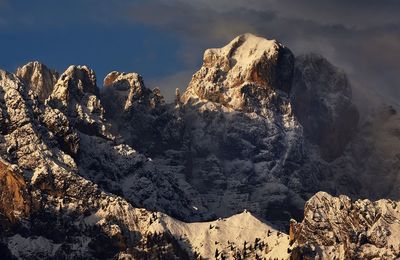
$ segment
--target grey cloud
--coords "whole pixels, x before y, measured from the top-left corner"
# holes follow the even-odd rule
[[[264,1],[258,0],[241,1],[237,0],[227,0],[213,1],[209,0],[187,1],[172,0],[168,1],[158,0],[145,3],[134,4],[122,12],[125,19],[160,28],[175,34],[185,42],[182,48],[180,59],[186,61],[188,69],[196,70],[205,48],[221,46],[239,34],[249,32],[259,34],[268,38],[275,38],[282,42],[298,54],[309,52],[314,52],[322,54],[339,67],[344,68],[353,84],[359,84],[355,89],[369,88],[383,96],[394,98],[400,100],[399,76],[400,42],[400,2],[389,0],[382,1],[366,0],[345,1],[311,0],[268,0]]]
[[[135,4],[128,8],[121,11],[127,19],[162,28],[163,29],[173,31],[190,40],[212,41],[227,40],[231,38],[232,34],[236,34],[241,31],[245,31],[252,30],[253,26],[251,20],[248,22],[242,18],[239,22],[237,16],[244,16],[237,10],[234,12],[230,11],[221,13],[205,7],[186,3],[178,1],[149,1],[148,3],[142,4]],[[267,16],[272,17],[273,13],[262,12],[264,19],[268,20]]]
[[[357,89],[368,88],[381,95],[400,100],[400,73],[400,17],[400,3],[396,0],[355,0],[351,1],[339,0],[334,1],[324,0],[200,0],[193,1],[171,0],[129,1],[116,0],[111,4],[105,0],[84,0],[77,9],[75,1],[58,3],[48,0],[43,1],[51,6],[52,13],[43,17],[36,11],[18,10],[16,17],[11,17],[6,9],[12,6],[5,0],[0,0],[0,17],[0,26],[7,29],[10,23],[19,24],[22,28],[26,26],[55,28],[65,25],[88,23],[118,26],[122,23],[149,26],[169,33],[179,39],[182,43],[176,58],[185,64],[184,72],[179,72],[163,79],[168,86],[164,87],[161,79],[151,79],[152,83],[173,92],[176,85],[182,88],[183,80],[190,80],[189,75],[195,72],[200,65],[203,53],[206,48],[218,47],[222,46],[239,34],[250,32],[269,38],[277,39],[289,47],[296,54],[315,52],[323,55],[336,65],[344,69]]]
[[[364,28],[368,26],[381,24],[396,23],[400,21],[399,13],[400,9],[400,5],[397,0],[385,0],[381,1],[371,0],[355,0],[351,1],[345,0],[337,0],[333,1],[329,0],[252,0],[245,1],[241,0],[222,0],[218,1],[208,0],[193,1],[193,5],[202,6],[207,6],[219,11],[237,9],[245,9],[263,11],[274,11],[278,13],[280,17],[300,19],[314,21],[323,24],[341,24],[352,27]]]

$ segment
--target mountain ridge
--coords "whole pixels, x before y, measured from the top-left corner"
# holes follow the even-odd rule
[[[1,228],[9,231],[1,239],[10,254],[22,258],[42,254],[31,247],[24,252],[24,245],[43,245],[48,257],[139,258],[160,256],[185,258],[223,256],[236,257],[277,256],[288,257],[292,253],[303,255],[327,253],[333,248],[314,248],[321,238],[299,231],[309,227],[307,204],[321,204],[319,191],[324,190],[335,195],[343,193],[357,197],[363,196],[371,184],[356,176],[367,177],[376,167],[383,169],[397,164],[396,154],[390,154],[391,162],[380,158],[362,165],[362,155],[376,156],[389,147],[371,143],[369,125],[358,132],[358,114],[351,101],[351,87],[344,74],[320,56],[314,55],[296,57],[281,43],[246,34],[236,38],[224,48],[205,51],[203,66],[193,77],[182,97],[178,93],[175,103],[165,103],[159,89],[148,90],[139,74],[112,72],[105,77],[103,89],[98,88],[94,71],[85,66],[71,66],[61,75],[36,62],[30,63],[17,70],[16,75],[0,71],[0,119],[1,133],[0,154],[8,170],[0,170],[11,185],[23,190],[23,178],[31,204],[28,210],[16,203],[23,217],[6,214]],[[276,248],[261,246],[261,234],[247,234],[246,241],[225,237],[238,230],[225,225],[226,236],[209,227],[219,223],[215,219],[230,223],[232,216],[246,209],[262,222],[245,212],[240,222],[250,221],[268,235],[264,240],[282,245]],[[387,118],[387,124],[380,124],[394,139],[397,119],[395,109]],[[19,201],[20,193],[4,189],[8,200]],[[302,219],[304,204],[306,213],[304,222],[290,225],[289,218]],[[54,234],[41,230],[48,223],[54,223]],[[384,178],[382,186],[397,176],[390,172]],[[211,234],[216,243],[201,248]],[[188,233],[198,228],[205,234],[197,237]],[[346,254],[353,256],[359,254],[350,246]],[[10,209],[0,202],[0,211],[9,213]],[[16,230],[9,222],[21,219]],[[282,233],[290,226],[294,237]],[[197,221],[212,221],[205,224],[183,224]],[[271,241],[268,229],[276,230]],[[300,237],[309,237],[310,246]],[[391,212],[391,218],[398,219],[397,213]],[[68,234],[68,240],[62,241],[62,235]],[[340,243],[333,241],[335,250]],[[396,191],[394,186],[391,191],[395,197]],[[379,250],[379,256],[387,251]],[[270,223],[268,228],[261,222]]]

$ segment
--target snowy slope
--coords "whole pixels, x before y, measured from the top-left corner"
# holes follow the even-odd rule
[[[187,246],[196,254],[205,258],[211,259],[215,258],[220,259],[232,259],[239,256],[251,258],[255,258],[256,254],[260,257],[275,257],[288,259],[289,255],[287,249],[289,245],[289,236],[262,222],[247,211],[227,218],[221,219],[210,222],[187,223],[175,220],[165,215],[160,215],[155,223],[150,226],[149,230],[152,232],[162,232],[162,230],[167,230],[176,237],[180,239],[181,243]]]

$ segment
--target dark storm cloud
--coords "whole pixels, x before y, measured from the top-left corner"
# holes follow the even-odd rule
[[[125,19],[156,27],[173,33],[184,40],[180,58],[186,61],[188,68],[195,70],[198,66],[202,53],[205,48],[221,46],[239,34],[249,32],[259,34],[268,38],[275,38],[282,42],[290,48],[297,54],[312,52],[321,53],[332,62],[346,71],[356,88],[364,91],[368,91],[391,98],[395,101],[400,100],[400,64],[400,3],[394,0],[378,1],[371,0],[339,1],[317,0],[275,0],[259,1],[253,0],[245,1],[229,0],[214,1],[210,0],[188,1],[167,1],[160,0],[133,4],[129,8],[125,6],[121,13]]]

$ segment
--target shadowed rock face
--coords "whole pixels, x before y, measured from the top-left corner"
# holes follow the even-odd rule
[[[294,113],[302,125],[307,138],[319,146],[323,158],[330,161],[340,156],[354,133],[357,126],[359,117],[358,112],[352,102],[351,86],[345,74],[337,69],[321,56],[313,54],[296,57],[293,85],[290,95]]]
[[[142,77],[136,73],[122,73],[114,71],[110,73],[105,77],[104,82],[104,93],[103,98],[108,106],[108,110],[112,113],[120,114],[124,111],[130,110],[134,105],[138,105],[149,106],[154,107],[159,105],[163,102],[163,98],[160,95],[159,91],[154,91],[154,94],[152,91],[145,87]],[[157,101],[156,96],[160,97]]]
[[[174,117],[173,113],[166,113],[168,105],[165,104],[164,98],[161,94],[159,88],[150,89],[146,87],[141,76],[136,73],[122,73],[114,71],[108,74],[104,80],[104,87],[101,94],[102,102],[105,108],[107,118],[111,124],[111,128],[116,135],[123,138],[125,142],[146,155],[160,153],[164,150],[179,144],[180,134],[179,129],[171,129],[171,133],[162,132],[169,123],[174,124]],[[173,134],[177,138],[171,138]],[[168,144],[163,143],[167,140]]]
[[[99,90],[96,81],[96,76],[93,70],[85,66],[70,66],[60,77],[55,85],[52,93],[47,101],[50,106],[59,110],[72,119],[72,123],[76,128],[82,132],[94,135],[100,135],[107,136],[106,130],[104,124],[104,109],[99,98]]]

